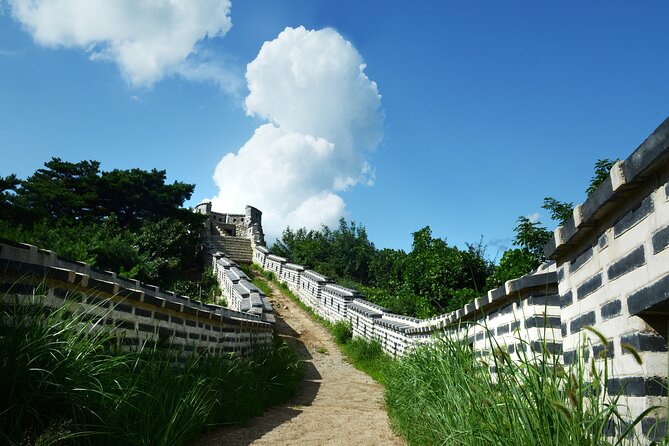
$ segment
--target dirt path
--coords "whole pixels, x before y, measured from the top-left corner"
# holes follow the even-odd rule
[[[391,431],[384,406],[382,386],[346,362],[328,331],[310,318],[308,314],[272,284],[273,292],[271,298],[277,317],[277,331],[297,349],[306,362],[305,378],[297,395],[285,405],[270,409],[261,416],[250,421],[247,426],[224,427],[207,434],[200,439],[196,446],[235,445],[403,445],[403,441]]]

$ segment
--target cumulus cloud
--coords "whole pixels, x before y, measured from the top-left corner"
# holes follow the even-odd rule
[[[168,74],[179,74],[200,80],[211,80],[225,88],[232,88],[233,83],[215,62],[199,59],[196,44],[202,39],[224,36],[232,26],[229,0],[9,0],[12,16],[20,22],[38,44],[49,47],[80,48],[85,50],[92,60],[110,61],[116,64],[126,79],[134,86],[150,86]]]
[[[368,153],[378,145],[382,137],[381,97],[375,83],[364,74],[365,65],[362,57],[354,47],[333,29],[312,30],[300,27],[284,29],[275,40],[264,43],[255,60],[248,65],[246,76],[249,92],[245,100],[247,114],[269,121],[259,127],[238,152],[226,154],[216,167],[214,179],[220,189],[219,195],[212,200],[214,209],[230,212],[240,210],[248,203],[263,210],[264,229],[270,237],[278,235],[286,226],[316,228],[322,224],[333,225],[345,212],[345,202],[338,193],[360,184],[371,185],[375,176],[373,170],[366,160]]]

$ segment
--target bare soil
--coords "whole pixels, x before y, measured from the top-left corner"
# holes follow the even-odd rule
[[[271,298],[277,318],[277,332],[298,351],[305,361],[305,376],[297,395],[284,405],[268,409],[263,415],[252,420],[245,426],[230,426],[217,429],[202,436],[195,446],[235,445],[399,445],[405,444],[403,440],[392,432],[384,405],[383,387],[367,375],[359,371],[346,361],[329,332],[271,283],[273,291]]]

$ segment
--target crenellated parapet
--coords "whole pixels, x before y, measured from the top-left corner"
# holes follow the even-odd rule
[[[135,280],[121,277],[114,273],[97,269],[85,263],[68,260],[51,251],[40,249],[31,245],[0,239],[0,291],[4,300],[32,302],[51,309],[67,305],[70,311],[77,312],[95,328],[106,327],[113,329],[119,345],[129,348],[138,348],[151,343],[183,353],[195,351],[217,354],[229,353],[246,355],[255,349],[270,346],[273,336],[273,325],[255,316],[212,304],[208,304]]]
[[[227,301],[229,308],[257,318],[262,321],[274,324],[275,318],[272,305],[266,295],[252,283],[249,277],[241,270],[237,264],[228,258],[222,252],[208,250],[207,254],[210,258],[210,263],[221,290]]]

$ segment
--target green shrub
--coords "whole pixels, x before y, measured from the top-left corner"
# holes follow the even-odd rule
[[[337,344],[341,345],[347,343],[352,337],[352,330],[351,323],[348,321],[341,320],[343,321],[338,321],[331,326],[331,332]]]

